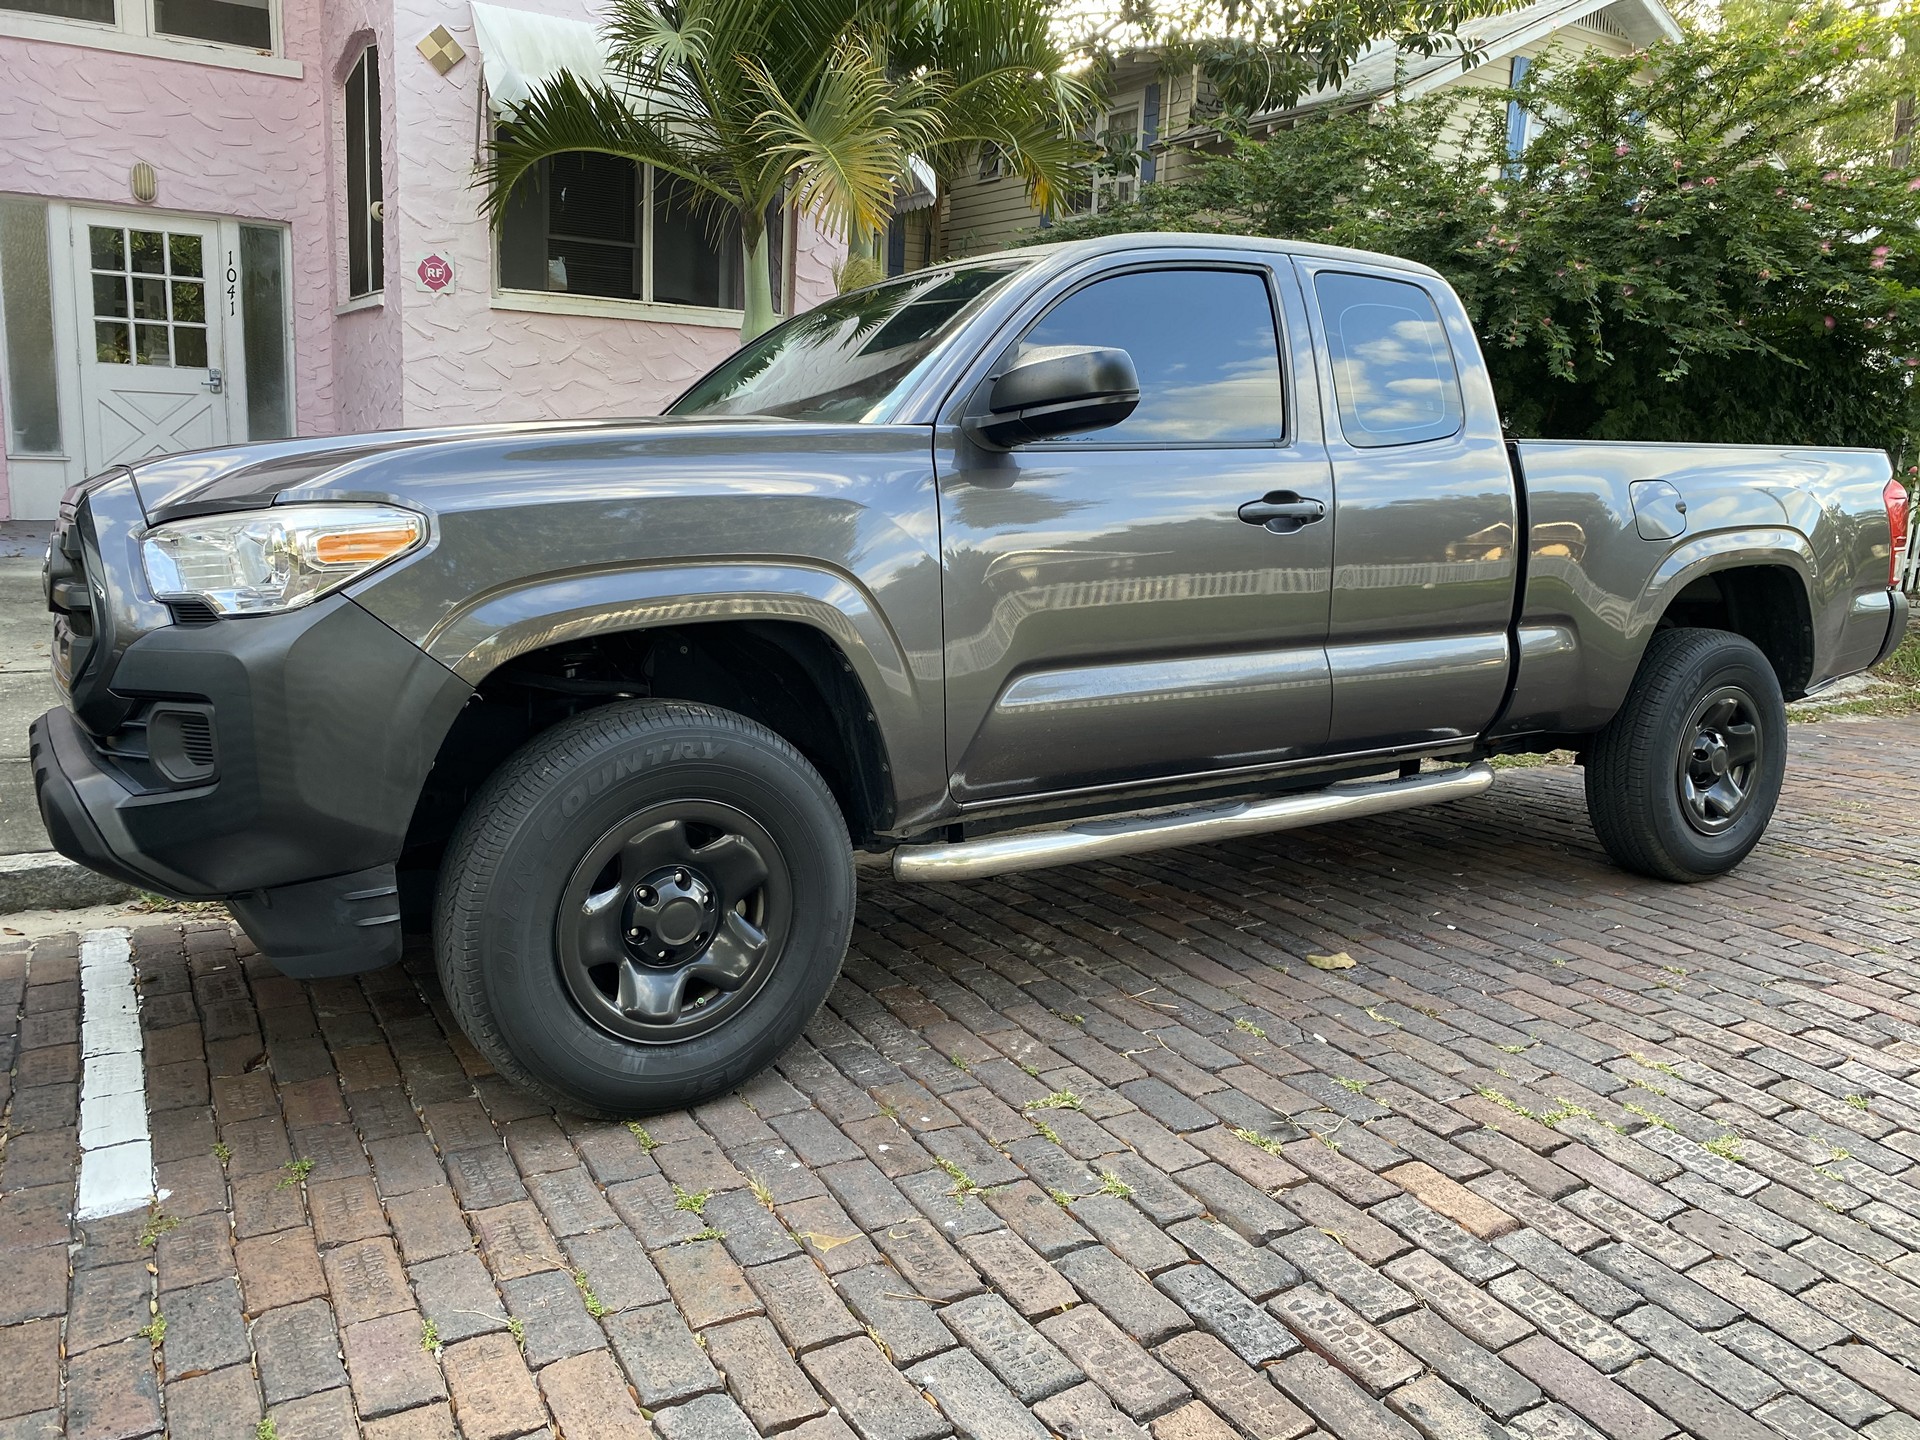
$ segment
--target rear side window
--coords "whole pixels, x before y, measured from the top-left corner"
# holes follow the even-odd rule
[[[1316,289],[1327,333],[1342,431],[1351,446],[1366,448],[1396,446],[1449,437],[1461,430],[1464,412],[1457,372],[1438,312],[1428,292],[1414,284],[1361,275],[1325,272],[1316,275]]]
[[[1140,380],[1140,403],[1129,419],[1077,441],[1083,445],[1273,443],[1284,436],[1285,423],[1277,333],[1266,279],[1248,271],[1172,269],[1132,272],[1093,282],[1056,303],[1015,345],[1011,361],[1030,348],[1064,345],[1118,347],[1131,355]]]

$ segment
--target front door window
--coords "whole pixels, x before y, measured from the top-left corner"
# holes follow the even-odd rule
[[[95,359],[102,364],[163,366],[204,369],[209,365],[203,238],[199,234],[96,225],[88,226]]]

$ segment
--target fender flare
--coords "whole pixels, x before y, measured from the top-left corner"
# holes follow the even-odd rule
[[[849,576],[825,567],[783,560],[669,563],[547,576],[479,595],[441,619],[420,643],[430,655],[476,688],[489,674],[520,655],[556,644],[603,635],[714,622],[758,620],[797,623],[819,631],[839,649],[867,697],[891,767],[896,801],[903,811],[925,795],[945,793],[944,754],[920,738],[930,734],[944,739],[941,655],[910,653],[871,596]]]

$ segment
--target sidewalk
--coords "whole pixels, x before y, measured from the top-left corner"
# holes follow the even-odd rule
[[[712,1104],[627,1125],[552,1114],[499,1082],[451,1024],[427,962],[306,986],[275,975],[224,924],[157,924],[135,931],[142,1105],[81,1101],[81,1049],[102,1053],[97,978],[81,1001],[78,937],[0,940],[0,1025],[13,1056],[0,1175],[0,1436],[254,1440],[789,1437],[793,1440],[1081,1440],[1920,1440],[1920,767],[1905,720],[1796,726],[1791,782],[1770,836],[1738,874],[1700,887],[1659,886],[1610,869],[1588,832],[1575,769],[1509,770],[1490,796],[1452,807],[965,887],[865,886],[852,953],[828,1007],[773,1071]],[[150,1133],[160,1205],[74,1223],[76,1155],[135,1143]]]

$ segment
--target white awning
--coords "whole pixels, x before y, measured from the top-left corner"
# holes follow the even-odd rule
[[[908,156],[907,171],[896,183],[893,212],[899,214],[926,208],[934,204],[937,197],[937,178],[931,166],[918,156]]]
[[[503,118],[529,99],[534,89],[563,71],[571,72],[584,84],[602,83],[607,79],[606,46],[596,24],[476,2],[472,4],[476,44],[479,48],[490,108]]]

